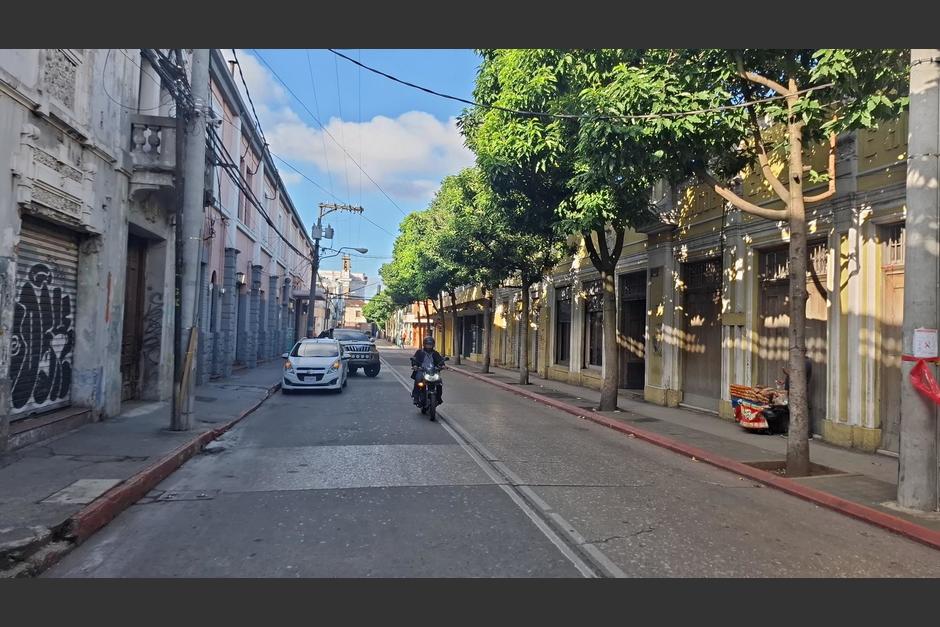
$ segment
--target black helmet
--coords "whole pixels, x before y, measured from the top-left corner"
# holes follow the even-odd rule
[[[432,349],[435,345],[435,341],[433,337],[429,336],[424,338],[423,342],[423,346],[427,347],[429,344]]]

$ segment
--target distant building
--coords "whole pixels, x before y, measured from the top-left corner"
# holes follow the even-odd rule
[[[331,309],[331,326],[340,326],[370,330],[371,326],[362,315],[362,308],[365,304],[368,276],[362,273],[355,273],[351,271],[351,258],[345,254],[342,258],[342,270],[320,271],[320,281],[327,293],[332,304]]]

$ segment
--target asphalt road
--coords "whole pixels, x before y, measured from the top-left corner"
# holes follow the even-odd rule
[[[454,373],[446,374],[442,422],[430,423],[409,401],[407,352],[383,348],[384,367],[377,379],[354,375],[342,395],[316,392],[274,397],[220,440],[220,452],[203,454],[189,461],[155,490],[45,574],[52,577],[604,577],[940,576],[940,553],[811,504]]]

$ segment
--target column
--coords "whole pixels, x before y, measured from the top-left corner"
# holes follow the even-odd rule
[[[224,261],[222,302],[220,331],[222,336],[221,373],[223,377],[230,377],[232,373],[232,365],[235,360],[236,334],[236,298],[237,288],[235,280],[235,275],[237,267],[236,262],[239,251],[232,247],[226,247]]]
[[[246,363],[249,368],[253,368],[257,367],[260,308],[260,298],[261,278],[260,274],[262,269],[261,265],[254,265],[251,267],[250,292],[248,306],[248,318],[246,327],[247,335],[247,348]]]

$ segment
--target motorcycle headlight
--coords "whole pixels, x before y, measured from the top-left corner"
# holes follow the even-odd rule
[[[425,376],[426,381],[435,382],[440,380],[440,375],[438,374],[430,374]]]

